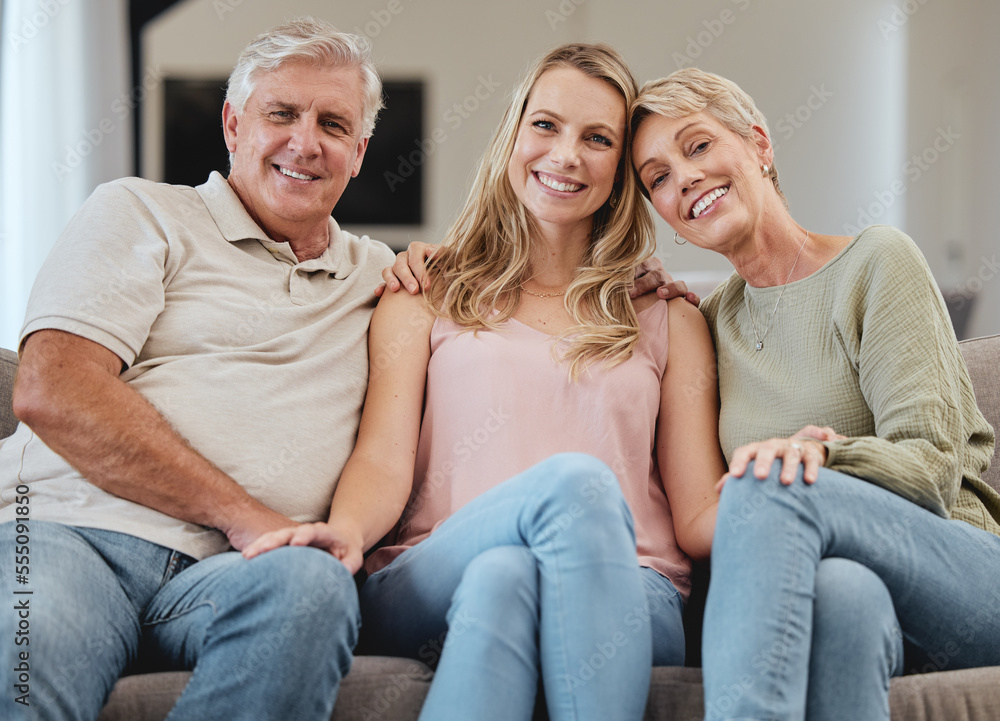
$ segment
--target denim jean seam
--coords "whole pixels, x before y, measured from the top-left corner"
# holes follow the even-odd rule
[[[181,611],[176,612],[164,617],[152,619],[147,619],[141,622],[143,627],[148,627],[158,625],[172,621],[187,615],[194,611],[206,606],[211,608],[214,616],[218,616],[218,608],[213,600],[207,599]]]

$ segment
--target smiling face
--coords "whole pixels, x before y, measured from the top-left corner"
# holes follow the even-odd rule
[[[762,177],[761,166],[772,162],[773,155],[766,135],[762,129],[754,127],[754,141],[749,141],[725,127],[710,113],[704,111],[676,119],[652,114],[643,120],[634,139],[632,158],[642,184],[646,189],[656,211],[679,235],[697,245],[727,254],[733,244],[751,233],[761,219],[770,196],[777,199],[771,179]]]
[[[609,198],[615,181],[624,142],[626,108],[623,96],[605,80],[590,77],[573,67],[555,67],[544,72],[534,83],[518,129],[514,148],[507,167],[508,178],[515,194],[544,232],[564,233],[579,230],[589,234],[594,214]]]
[[[229,181],[252,217],[274,240],[292,240],[318,233],[325,236],[328,218],[350,179],[359,173],[368,139],[361,137],[363,97],[362,81],[358,69],[353,67],[333,68],[293,60],[273,71],[261,73],[256,80],[256,86],[242,113],[226,102],[223,113],[225,139],[233,158]]]

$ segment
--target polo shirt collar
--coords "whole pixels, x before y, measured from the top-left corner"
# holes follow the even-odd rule
[[[287,243],[279,243],[271,239],[250,216],[240,199],[224,177],[217,171],[213,171],[207,181],[196,189],[223,237],[230,242],[252,239],[256,239],[273,254],[281,255],[284,259],[306,271],[327,271],[339,279],[347,278],[356,266],[350,259],[347,247],[348,241],[332,216],[329,220],[330,243],[321,256],[299,263]]]

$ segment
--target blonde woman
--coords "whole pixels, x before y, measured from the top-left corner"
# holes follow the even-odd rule
[[[910,665],[953,669],[1000,664],[1000,624],[994,611],[1000,604],[1000,496],[981,479],[994,449],[994,433],[980,412],[940,293],[918,248],[905,234],[888,226],[870,226],[853,238],[809,232],[794,220],[781,193],[767,123],[751,98],[730,80],[693,68],[646,84],[633,106],[633,162],[654,209],[683,237],[730,260],[737,271],[700,305],[712,329],[719,360],[720,438],[730,464],[721,495],[705,621],[703,657],[706,705],[712,719],[889,719],[889,678],[904,671],[904,646]]]
[[[380,301],[371,325],[371,376],[358,443],[340,482],[328,522],[279,532],[248,550],[251,555],[285,543],[325,547],[357,571],[364,553],[396,525],[392,541],[367,558],[368,578],[361,593],[366,651],[413,657],[437,666],[421,719],[531,719],[540,677],[551,719],[640,719],[644,710],[651,664],[682,664],[685,652],[680,610],[689,588],[690,559],[708,556],[717,496],[712,486],[725,469],[718,444],[713,352],[706,325],[696,308],[683,299],[628,298],[635,267],[655,249],[651,221],[627,168],[629,153],[626,112],[638,88],[620,55],[604,45],[571,45],[557,48],[536,63],[520,86],[484,158],[466,205],[432,263],[426,295],[388,294]]]

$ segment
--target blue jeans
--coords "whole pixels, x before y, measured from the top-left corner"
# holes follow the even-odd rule
[[[117,679],[127,671],[194,670],[190,681],[168,718],[172,721],[184,719],[329,719],[341,677],[349,671],[359,624],[356,585],[349,571],[330,554],[311,548],[281,548],[249,561],[233,551],[200,561],[126,534],[30,520],[29,527],[30,572],[28,585],[14,585],[14,523],[0,525],[0,569],[5,587],[32,592],[4,598],[5,608],[16,602],[29,604],[23,620],[6,609],[0,615],[4,688],[0,708],[3,719],[96,719]],[[30,708],[18,703],[7,678],[23,659],[16,654],[29,651],[25,676]],[[27,630],[28,645],[14,645],[17,625]]]
[[[603,463],[583,454],[559,454],[489,490],[455,512],[429,536],[369,578],[361,591],[364,651],[407,656],[427,662],[437,670],[420,719],[530,720],[540,677],[551,719],[641,719],[646,704],[652,657],[649,608],[637,560],[632,517],[613,473]],[[661,610],[679,609],[676,591],[651,578],[650,587],[658,590]]]
[[[1000,567],[1000,538],[960,521],[946,520],[872,483],[822,468],[814,485],[803,484],[800,473],[791,487],[779,484],[780,462],[764,482],[750,476],[728,480],[721,497],[713,546],[712,577],[706,606],[703,655],[707,719],[888,719],[888,679],[902,670],[901,645],[893,629],[900,628],[907,645],[931,663],[908,670],[928,671],[1000,664],[1000,586],[995,578]],[[852,606],[838,611],[829,600],[837,595]]]

